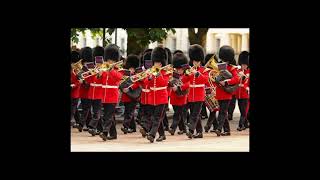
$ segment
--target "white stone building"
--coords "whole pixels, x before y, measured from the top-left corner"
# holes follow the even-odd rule
[[[207,35],[207,43],[205,49],[207,53],[217,53],[220,47],[224,45],[229,45],[234,48],[237,56],[241,51],[245,50],[249,51],[249,28],[209,28]],[[153,48],[160,44],[164,44],[164,46],[169,48],[172,52],[179,49],[186,53],[190,45],[188,38],[188,28],[175,28],[176,32],[175,34],[169,33],[167,38],[162,42],[157,42],[149,44],[149,48]],[[81,48],[87,46],[94,48],[97,44],[98,45],[102,46],[102,39],[100,38],[92,39],[90,31],[86,31],[85,37],[81,33],[77,44],[73,43],[71,44],[77,46],[77,48]],[[117,43],[115,40],[115,32],[110,36],[106,33],[106,37],[111,39],[112,43],[116,43],[120,48],[124,56],[126,56],[127,44],[127,34],[125,30],[118,28],[117,31]]]

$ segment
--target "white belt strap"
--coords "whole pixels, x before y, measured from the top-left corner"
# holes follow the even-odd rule
[[[189,86],[193,88],[200,87],[205,87],[205,84],[197,84],[195,85],[191,85]]]
[[[95,87],[102,86],[101,84],[90,83],[90,87],[91,86]]]
[[[154,91],[163,90],[168,88],[166,87],[161,87],[155,88],[151,87],[150,89]]]
[[[150,92],[150,90],[148,89],[142,89],[142,92]]]
[[[114,86],[106,85],[102,85],[102,88],[118,88],[118,86]]]

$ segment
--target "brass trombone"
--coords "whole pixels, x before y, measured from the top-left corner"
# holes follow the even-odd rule
[[[123,65],[123,61],[119,61],[119,62],[112,63],[112,64],[105,62],[100,65],[98,65],[93,69],[89,69],[89,71],[82,73],[81,76],[83,79],[93,76],[101,72],[106,71],[110,71],[115,67],[119,67],[119,68],[118,72],[119,71],[123,70],[122,65]]]

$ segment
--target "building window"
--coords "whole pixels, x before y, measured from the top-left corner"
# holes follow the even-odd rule
[[[219,38],[217,38],[216,41],[216,52],[218,52],[220,48],[221,39]]]
[[[125,39],[123,38],[121,38],[121,49],[124,50],[125,48],[124,47]]]
[[[99,46],[99,38],[96,38],[96,46]]]
[[[174,38],[172,40],[172,51],[175,51],[176,49],[177,44],[177,40],[178,39]]]
[[[86,47],[87,41],[86,43],[86,38],[84,36],[83,41],[83,47]]]

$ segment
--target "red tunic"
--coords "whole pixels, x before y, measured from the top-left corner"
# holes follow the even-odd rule
[[[147,78],[148,84],[149,88],[150,86],[150,91],[148,94],[148,104],[149,104],[153,105],[168,104],[168,93],[167,89],[169,78],[170,75],[165,73],[167,72],[163,70],[159,73],[161,74],[157,77],[153,75],[151,75],[151,79]]]
[[[80,96],[80,83],[76,76],[72,71],[71,73],[71,89],[72,87],[71,92],[71,98],[79,98]]]
[[[123,75],[122,73],[115,70],[111,70],[111,71],[102,73],[102,103],[118,103],[119,99],[119,90],[118,88]]]
[[[170,104],[174,105],[179,106],[187,104],[187,95],[182,96],[178,96],[172,89],[170,96]],[[187,75],[183,75],[181,78],[181,80],[183,84],[181,87],[182,92],[183,91],[189,88],[190,87],[190,83],[188,77],[185,76]]]
[[[190,90],[188,96],[188,102],[195,102],[204,101],[205,99],[205,85],[208,81],[208,71],[206,72],[204,72],[205,68],[204,67],[200,67],[196,70],[201,74],[197,77],[196,78],[194,74],[187,76],[189,80],[190,84]]]
[[[243,82],[242,78],[240,81],[240,87],[234,92],[236,92],[235,94],[237,99],[248,99],[249,97],[248,91],[249,89],[249,83],[250,79],[246,78]],[[248,69],[244,71],[244,74],[248,76],[249,76],[250,72],[250,70]]]
[[[227,93],[229,92],[224,91],[220,84],[217,84],[216,93],[216,99],[219,100],[228,100],[232,99],[232,93]],[[233,77],[227,81],[229,85],[234,85],[239,83],[239,76],[238,76],[236,67],[231,65],[227,65],[227,70],[231,73]]]
[[[102,77],[98,78],[97,78],[96,74],[95,76],[92,76],[86,79],[88,79],[87,81],[90,85],[88,93],[88,99],[94,99],[92,100],[98,99],[102,99]]]

